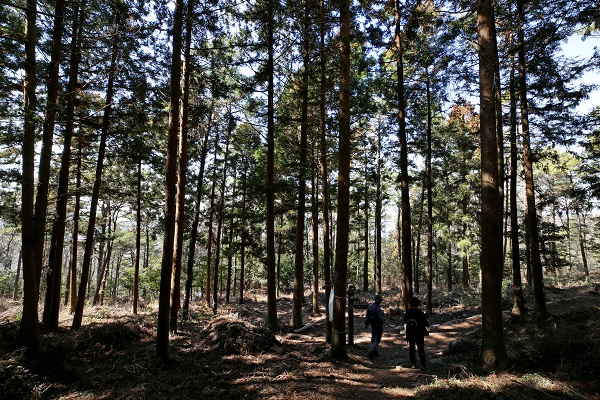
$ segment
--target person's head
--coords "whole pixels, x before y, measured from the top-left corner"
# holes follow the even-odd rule
[[[412,297],[409,302],[410,306],[415,308],[419,307],[420,303],[421,303],[419,299],[416,297]]]
[[[383,300],[381,295],[375,295],[374,298],[374,302],[378,304],[382,302],[382,300]]]

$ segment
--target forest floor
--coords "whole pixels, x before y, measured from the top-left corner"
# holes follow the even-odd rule
[[[407,344],[404,340],[400,300],[397,294],[385,293],[383,305],[387,320],[378,358],[371,360],[365,356],[370,340],[370,331],[364,328],[364,310],[355,310],[354,345],[348,346],[348,359],[343,361],[330,359],[324,337],[325,315],[311,316],[308,304],[304,323],[315,324],[299,334],[286,327],[289,323],[290,297],[281,297],[277,304],[282,331],[274,336],[264,328],[265,304],[262,296],[248,297],[244,305],[222,305],[217,316],[212,316],[201,302],[195,304],[190,321],[181,325],[178,333],[171,336],[171,363],[160,363],[155,359],[156,310],[147,305],[138,315],[132,315],[126,306],[105,306],[86,309],[83,326],[75,332],[70,329],[71,316],[64,311],[59,332],[42,332],[43,357],[35,363],[24,358],[24,350],[16,342],[20,303],[0,299],[0,399],[369,399],[436,399],[453,400],[484,399],[600,399],[600,284],[589,284],[546,289],[549,317],[542,318],[531,313],[524,317],[510,315],[510,304],[505,304],[505,339],[510,365],[507,370],[491,373],[480,370],[481,316],[478,306],[478,295],[438,294],[433,301],[434,312],[429,319],[432,324],[426,343],[428,367],[426,372],[409,368]],[[357,293],[357,303],[369,303],[371,295]]]

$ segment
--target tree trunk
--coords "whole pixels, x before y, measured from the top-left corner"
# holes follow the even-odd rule
[[[400,150],[400,167],[401,195],[402,207],[401,211],[402,219],[402,256],[401,260],[402,282],[402,305],[404,309],[408,309],[413,288],[411,244],[411,220],[409,190],[408,155],[405,112],[403,56],[403,50],[401,34],[401,25],[399,0],[395,0],[395,35],[397,78],[396,94],[398,103],[398,119],[399,125],[398,134]]]
[[[53,142],[57,109],[57,102],[59,87],[59,76],[62,51],[62,40],[64,24],[64,18],[65,0],[56,0],[50,59],[47,82],[47,98],[42,137],[42,144],[39,163],[37,181],[38,181],[33,222],[36,239],[35,258],[38,287],[41,278],[46,230],[46,221],[48,205],[48,198]],[[49,309],[51,303],[56,303],[59,308],[61,261],[59,261],[57,270],[48,270],[49,274],[59,274],[48,279],[50,284],[47,288],[49,301],[47,303]]]
[[[233,256],[234,255],[232,249],[233,249],[234,231],[234,217],[235,211],[233,208],[235,204],[236,193],[237,187],[237,169],[234,169],[233,180],[236,183],[233,185],[232,200],[232,209],[230,212],[229,226],[228,228],[229,232],[228,241],[227,264],[226,298],[225,299],[226,303],[230,303],[230,295],[232,282]]]
[[[576,212],[578,228],[579,242],[582,260],[582,265],[585,277],[588,279],[590,274],[589,271],[587,259],[585,241],[585,233],[583,230],[585,226],[585,218],[582,224],[582,218],[579,209],[576,209]]]
[[[381,129],[377,129],[377,140],[376,173],[376,193],[375,216],[374,214],[375,222],[375,266],[375,277],[376,293],[381,294],[382,290],[382,249],[381,242],[382,234],[381,236],[382,224],[381,220],[382,218],[382,204],[381,171],[382,167],[381,152]]]
[[[326,70],[325,47],[326,21],[327,17],[326,12],[325,1],[321,0],[320,5],[320,19],[319,23],[320,31],[320,71],[319,112],[320,156],[321,172],[322,197],[323,233],[323,268],[325,296],[326,297],[325,304],[328,305],[332,287],[331,276],[331,241],[329,211],[329,175],[327,157],[328,150],[326,134],[326,105],[327,79]],[[327,343],[331,343],[332,339],[332,326],[328,306],[326,306],[326,325],[325,334]]]
[[[516,315],[521,315],[527,313],[527,308],[525,304],[521,275],[520,260],[518,224],[517,195],[517,180],[518,176],[517,165],[517,122],[516,103],[515,78],[515,65],[514,54],[511,54],[510,61],[510,81],[509,85],[510,107],[510,154],[511,174],[509,199],[510,203],[511,246],[511,256],[513,291],[513,304],[512,313]]]
[[[316,167],[315,146],[316,142],[314,134],[312,137],[311,150],[311,182],[311,219],[312,241],[312,283],[313,287],[312,306],[313,315],[320,315],[319,304],[319,254],[318,213],[319,209],[317,195],[318,185],[318,176]]]
[[[68,99],[67,112],[71,117],[67,119],[65,130],[57,199],[55,220],[53,225],[48,267],[47,283],[45,305],[43,316],[43,322],[51,332],[58,330],[58,319],[60,310],[62,265],[65,232],[66,228],[67,200],[69,168],[70,164],[71,142],[73,131],[73,113],[74,106],[73,95],[69,95]],[[64,0],[56,0],[52,47],[50,79],[48,85],[48,102],[46,118],[48,126],[48,130],[53,132],[56,115],[56,102],[58,94],[58,78],[63,27],[63,18],[65,6]],[[77,36],[78,27],[77,8],[73,25],[69,87],[69,94],[74,93],[77,83],[78,66],[79,62]]]
[[[186,31],[183,70],[182,104],[181,105],[180,132],[178,154],[177,197],[175,217],[176,223],[175,229],[174,260],[174,264],[172,268],[171,297],[171,305],[170,328],[172,332],[176,332],[178,327],[178,317],[181,306],[181,276],[183,249],[184,242],[183,235],[185,228],[185,194],[188,158],[187,157],[189,123],[188,118],[188,109],[190,93],[190,60],[192,29],[192,22],[194,6],[194,0],[188,0],[186,16]]]
[[[529,226],[529,233],[531,257],[531,261],[534,289],[535,305],[534,310],[543,315],[547,314],[544,290],[543,274],[540,250],[540,245],[537,214],[535,202],[535,197],[533,173],[533,164],[531,152],[528,111],[528,106],[526,84],[526,68],[524,34],[524,27],[525,21],[523,0],[517,0],[517,12],[519,17],[518,36],[519,74],[520,99],[521,111],[521,123],[522,127],[524,170],[526,190],[527,219]]]
[[[115,34],[113,40],[113,46],[111,52],[111,57],[107,87],[106,99],[105,103],[97,161],[95,176],[90,207],[89,219],[86,237],[86,241],[76,307],[72,324],[72,328],[76,330],[81,327],[84,307],[94,244],[94,237],[96,221],[96,217],[99,198],[103,167],[110,121],[110,116],[112,109],[115,76],[116,72],[116,64],[119,42],[119,37]],[[115,30],[118,31],[121,15],[116,13]]]
[[[165,210],[164,224],[165,228],[164,233],[159,302],[157,330],[157,357],[163,361],[169,359],[169,328],[171,293],[173,258],[176,218],[177,172],[178,133],[180,124],[181,70],[182,28],[183,0],[176,0],[174,12],[173,31],[173,50],[171,70],[171,83],[168,128],[168,137],[166,167]]]
[[[363,291],[368,291],[369,273],[369,210],[368,192],[365,189],[364,222],[364,245],[363,268]]]
[[[225,191],[227,172],[227,161],[229,157],[229,152],[230,140],[234,126],[233,127],[234,122],[231,113],[229,117],[229,122],[226,140],[226,147],[223,160],[223,166],[221,183],[220,188],[219,202],[218,211],[217,232],[215,240],[216,247],[215,250],[215,257],[213,281],[213,313],[216,315],[218,303],[218,285],[220,277],[221,239],[221,235],[224,216]]]
[[[196,245],[197,241],[200,215],[200,210],[203,188],[203,184],[206,161],[206,157],[208,152],[208,142],[212,125],[213,108],[211,106],[211,110],[209,116],[201,149],[200,166],[196,189],[196,200],[194,212],[194,217],[191,229],[191,234],[187,262],[187,273],[185,294],[183,310],[183,318],[187,319],[189,311],[189,304],[192,293]],[[204,294],[209,297],[209,291]]]
[[[13,296],[13,300],[16,301],[19,299],[20,276],[21,275],[22,255],[22,250],[20,250],[19,253],[17,267],[15,278]]]
[[[426,72],[427,82],[426,80],[427,98],[427,155],[426,159],[427,189],[427,272],[427,291],[426,314],[431,316],[432,312],[432,303],[431,299],[432,295],[432,276],[433,253],[433,210],[432,189],[433,185],[432,178],[432,121],[431,98],[431,94],[429,70],[427,67]]]
[[[139,295],[139,275],[140,269],[141,247],[141,196],[142,170],[141,172],[142,161],[140,156],[138,160],[137,179],[136,204],[136,232],[135,253],[134,270],[133,291],[132,310],[133,314],[137,314]]]
[[[267,104],[267,180],[266,199],[267,213],[266,217],[267,249],[267,327],[273,332],[277,330],[278,326],[276,296],[277,285],[276,274],[275,231],[274,227],[275,221],[275,189],[274,185],[275,171],[274,167],[275,159],[274,101],[274,5],[272,0],[270,0],[267,5],[268,9],[267,34],[268,57],[266,69],[266,73],[268,77]]]
[[[346,310],[347,270],[349,236],[350,198],[349,194],[350,182],[351,140],[350,109],[350,27],[351,23],[350,4],[349,0],[340,0],[340,74],[339,115],[339,148],[337,224],[335,259],[334,299],[331,354],[334,358],[347,358],[345,316]]]
[[[248,163],[246,158],[244,156],[244,167],[242,181],[243,194],[242,195],[242,205],[241,214],[243,219],[241,236],[240,257],[240,266],[239,289],[239,299],[238,303],[243,305],[244,301],[245,270],[245,256],[246,240],[248,233],[246,210],[247,183]]]
[[[81,170],[82,166],[82,139],[78,137],[78,144],[77,146],[78,150],[76,176],[75,203],[73,213],[73,221],[72,242],[70,266],[70,284],[71,300],[70,298],[71,305],[70,309],[71,313],[75,313],[77,302],[77,274],[78,254],[79,228],[80,212],[81,182],[82,174]]]
[[[294,286],[293,293],[291,325],[293,329],[297,329],[301,328],[303,324],[302,311],[302,305],[304,297],[304,253],[303,251],[304,243],[306,200],[307,153],[308,123],[308,100],[309,71],[308,38],[306,37],[308,29],[308,10],[305,10],[304,35],[302,47],[304,70],[300,91],[301,103],[300,149],[299,160],[299,172],[298,177],[299,181],[297,211],[295,250]]]
[[[502,243],[500,235],[502,220],[498,171],[497,137],[496,133],[494,80],[495,70],[494,66],[496,62],[492,36],[494,32],[494,14],[491,0],[479,0],[477,8],[478,24],[480,97],[480,122],[482,174],[481,178],[482,190],[481,221],[481,254],[482,294],[482,342],[481,353],[483,366],[488,369],[504,368],[506,361],[506,353],[504,341],[501,301],[502,267],[501,257],[502,251]]]

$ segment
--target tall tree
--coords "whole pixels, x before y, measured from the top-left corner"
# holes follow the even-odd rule
[[[91,264],[94,245],[94,236],[96,224],[97,207],[98,207],[106,147],[110,124],[110,120],[113,104],[115,76],[117,72],[117,59],[119,51],[120,39],[118,32],[121,24],[122,12],[115,9],[114,14],[115,21],[113,28],[112,44],[108,74],[105,104],[103,115],[95,175],[90,206],[89,218],[86,239],[85,248],[76,307],[72,325],[72,329],[79,329],[81,326]]]
[[[274,18],[275,0],[267,0],[267,7],[268,12],[267,21],[267,59],[266,72],[268,81],[267,96],[267,177],[266,197],[267,209],[266,221],[267,243],[267,326],[273,331],[278,329],[276,297],[277,284],[276,267],[275,234],[275,188],[274,184],[275,172],[275,136],[274,113]]]
[[[50,64],[47,87],[48,91],[43,133],[43,142],[40,161],[38,183],[38,196],[36,200],[36,214],[34,218],[35,229],[39,234],[38,254],[36,252],[36,267],[41,272],[43,260],[43,254],[48,197],[53,140],[56,121],[60,63],[62,54],[62,41],[64,26],[65,0],[57,0],[55,4]],[[64,229],[60,232],[56,231],[56,236],[53,229],[53,239],[55,246],[50,248],[49,266],[47,273],[46,298],[43,316],[43,323],[48,326],[50,330],[54,331],[58,330],[58,314],[60,307],[60,302],[62,267],[62,242],[60,246],[60,258],[56,259],[57,255],[59,235],[64,239]],[[67,177],[61,177],[59,185],[59,198],[57,202],[57,207],[62,200],[63,204],[59,206],[66,208],[66,194],[68,183],[68,169],[66,170]],[[61,214],[66,218],[66,211]],[[70,136],[67,143],[70,147]],[[39,223],[37,215],[39,211]]]
[[[183,249],[184,241],[183,234],[186,226],[185,221],[185,202],[187,166],[188,160],[187,154],[188,150],[188,111],[190,99],[190,94],[191,56],[192,20],[194,5],[194,0],[188,0],[187,4],[186,19],[185,48],[183,52],[184,63],[183,64],[183,72],[181,114],[179,132],[177,186],[177,192],[175,218],[175,238],[172,273],[171,292],[171,306],[170,328],[172,332],[177,332],[181,293],[180,289],[181,283],[181,276]]]
[[[308,139],[308,104],[309,98],[308,94],[309,82],[309,40],[308,33],[310,25],[307,19],[311,16],[307,6],[304,10],[304,14],[302,30],[302,48],[303,70],[300,86],[301,109],[300,144],[298,183],[297,221],[296,226],[295,257],[294,286],[292,308],[292,319],[291,324],[294,329],[298,329],[303,325],[302,310],[302,305],[304,298],[304,244],[305,222],[306,198],[307,158],[308,151],[307,147]]]
[[[25,27],[25,48],[23,90],[24,99],[23,116],[22,172],[22,195],[21,218],[23,279],[24,283],[23,292],[23,311],[19,331],[19,340],[27,346],[27,354],[33,358],[37,358],[41,351],[39,332],[38,307],[38,282],[35,261],[36,239],[34,228],[34,181],[35,139],[36,121],[35,117],[37,104],[36,93],[36,60],[35,56],[36,38],[37,0],[28,0],[27,5]]]
[[[502,221],[498,168],[494,81],[496,57],[494,49],[494,12],[491,0],[477,0],[479,60],[480,112],[481,164],[482,173],[481,178],[482,191],[481,210],[481,252],[480,259],[482,278],[482,363],[486,369],[505,368],[506,358],[502,318],[501,298],[502,280],[502,241],[500,236]]]
[[[547,314],[544,291],[543,272],[541,259],[537,212],[535,204],[535,197],[533,173],[533,164],[531,150],[531,142],[529,126],[529,112],[527,96],[526,79],[525,38],[524,32],[525,18],[524,0],[517,0],[517,15],[518,19],[517,36],[519,83],[519,93],[521,117],[521,126],[523,141],[523,154],[526,194],[528,232],[533,280],[534,284],[534,291],[535,303],[534,310],[543,315]]]
[[[329,211],[329,175],[327,159],[328,150],[326,132],[326,108],[325,99],[327,83],[325,49],[326,15],[325,0],[321,0],[320,5],[319,36],[320,36],[319,51],[320,76],[319,81],[320,88],[319,93],[319,136],[321,174],[322,196],[323,244],[323,270],[326,301],[325,305],[329,304],[332,286],[331,277],[331,257]],[[332,340],[331,323],[331,317],[329,314],[329,307],[326,307],[326,340],[329,344]]]
[[[521,315],[527,312],[523,291],[521,275],[519,237],[518,215],[517,204],[517,180],[518,176],[517,163],[518,158],[517,149],[517,100],[516,95],[515,60],[514,54],[511,54],[510,59],[509,85],[510,109],[510,189],[509,193],[510,209],[511,261],[512,267],[513,289],[513,305],[512,312],[517,315]]]
[[[164,235],[160,286],[159,305],[157,329],[156,354],[159,359],[165,360],[169,358],[169,329],[172,273],[174,244],[177,183],[177,165],[178,137],[180,122],[181,71],[182,34],[183,16],[183,0],[176,0],[174,12],[172,35],[172,47],[171,80],[168,128],[168,138],[166,164]]]
[[[346,342],[346,329],[345,325],[348,253],[349,243],[350,189],[351,137],[350,108],[350,31],[351,17],[349,0],[340,0],[339,4],[340,20],[340,75],[339,114],[338,175],[337,226],[335,254],[334,298],[331,353],[334,358],[343,358],[347,357]]]
[[[399,178],[401,186],[401,224],[402,228],[401,237],[402,246],[401,257],[402,285],[402,304],[405,310],[409,308],[409,301],[412,296],[412,256],[411,245],[412,241],[411,232],[411,220],[409,186],[408,161],[408,153],[406,127],[406,111],[404,85],[403,51],[401,21],[400,6],[399,0],[395,0],[395,31],[394,40],[396,55],[396,73],[397,77],[396,88],[396,97],[398,105],[398,137],[400,149],[400,176]]]

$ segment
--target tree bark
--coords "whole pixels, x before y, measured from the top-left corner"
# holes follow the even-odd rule
[[[35,91],[37,82],[35,53],[36,39],[37,1],[27,0],[27,5],[25,27],[25,45],[23,91],[24,102],[23,119],[22,166],[22,197],[21,214],[23,293],[23,311],[19,331],[19,341],[26,346],[27,355],[32,358],[37,358],[41,352],[39,331],[38,308],[39,285],[35,261],[36,235],[33,224],[34,220],[34,191],[35,179],[34,175],[35,147],[36,115],[37,100]]]
[[[297,215],[295,249],[295,258],[294,281],[291,324],[293,329],[298,329],[303,326],[302,309],[302,305],[304,297],[304,254],[303,250],[304,244],[305,220],[306,208],[306,187],[307,165],[308,110],[309,60],[307,45],[308,47],[308,38],[306,38],[309,23],[305,21],[304,25],[303,54],[304,73],[303,73],[300,91],[301,103],[300,149],[299,160],[299,171],[298,175],[299,185],[298,192]],[[308,11],[305,11],[305,18],[308,18]]]
[[[189,124],[188,117],[188,111],[190,92],[191,56],[190,58],[192,31],[193,27],[192,22],[194,6],[194,0],[188,0],[187,4],[186,21],[186,27],[183,72],[183,80],[180,125],[180,132],[178,153],[177,196],[175,216],[175,224],[174,264],[172,268],[171,297],[171,305],[170,328],[172,332],[176,332],[178,327],[178,317],[181,306],[181,276],[183,249],[184,242],[183,235],[185,228],[185,203],[186,183],[188,156],[187,158]]]
[[[482,342],[481,353],[483,366],[487,369],[505,368],[506,358],[502,318],[501,298],[502,268],[501,256],[502,252],[502,243],[500,235],[502,220],[498,171],[497,137],[496,133],[494,79],[495,71],[495,56],[492,36],[494,32],[494,14],[491,0],[479,0],[477,5],[478,27],[480,95],[480,126],[482,174],[481,178],[482,192],[481,219],[481,254],[480,259],[482,279]]]
[[[331,353],[333,357],[338,359],[347,357],[345,316],[346,312],[347,264],[349,237],[350,197],[349,195],[350,181],[351,143],[350,106],[350,28],[351,20],[349,0],[340,0],[340,81],[339,110],[339,156],[338,179],[337,225],[335,259],[334,300]]]
[[[399,0],[395,0],[395,34],[397,81],[396,93],[398,105],[398,134],[400,150],[400,166],[401,198],[402,206],[401,210],[402,220],[402,254],[401,258],[402,284],[402,305],[404,309],[408,309],[413,288],[411,244],[411,220],[409,190],[408,159],[407,136],[406,132],[404,80],[403,59],[403,50],[401,34],[401,24]]]
[[[532,273],[533,277],[535,303],[534,310],[543,315],[547,314],[544,290],[543,272],[541,259],[537,212],[535,202],[535,197],[533,171],[533,164],[531,152],[526,81],[526,68],[524,34],[525,18],[523,0],[517,0],[517,11],[519,19],[519,23],[517,33],[518,37],[519,79],[522,135],[523,139],[523,153],[526,193],[527,217],[530,245]]]
[[[323,240],[323,266],[325,297],[326,297],[325,304],[328,305],[332,287],[331,276],[331,241],[329,211],[329,175],[327,157],[326,118],[325,98],[326,94],[327,83],[325,51],[326,15],[325,1],[321,0],[320,5],[320,21],[319,25],[320,29],[320,74],[319,113],[320,149],[321,179],[322,190]],[[326,325],[325,334],[327,343],[331,343],[332,339],[332,326],[328,306],[326,306]]]
[[[427,67],[426,69],[427,114],[427,157],[426,161],[427,187],[427,291],[426,314],[431,316],[432,312],[432,303],[431,299],[432,295],[432,280],[433,248],[433,210],[432,189],[433,185],[432,176],[432,127],[431,92],[429,70]]]
[[[267,327],[272,331],[276,331],[278,327],[276,296],[277,287],[276,266],[275,237],[275,189],[274,184],[275,172],[274,165],[275,159],[274,100],[274,5],[272,0],[269,0],[268,4],[267,37],[268,57],[266,71],[268,77],[267,102],[267,187],[266,191],[267,213],[266,217],[267,249]]]
[[[160,287],[158,319],[157,328],[157,357],[163,361],[169,359],[169,328],[171,293],[172,273],[176,217],[177,173],[178,134],[180,123],[181,72],[182,28],[183,0],[176,0],[174,12],[173,31],[173,51],[171,69],[171,83],[168,128],[168,137],[166,167],[166,174],[164,232]]]
[[[221,181],[220,190],[218,211],[217,215],[218,219],[217,224],[217,232],[215,240],[216,244],[215,253],[215,258],[213,280],[213,313],[216,314],[218,305],[218,284],[220,277],[221,239],[221,235],[224,216],[225,190],[228,164],[227,166],[227,161],[229,157],[229,153],[230,139],[233,131],[234,125],[233,117],[230,114],[226,141],[226,147],[223,162],[222,176]]]
[[[134,272],[133,289],[132,310],[133,314],[137,314],[139,295],[139,277],[140,269],[141,247],[141,196],[142,170],[141,171],[142,163],[141,156],[138,160],[137,179],[136,202],[136,232],[135,251]]]
[[[516,315],[521,315],[527,312],[522,285],[520,261],[518,217],[517,202],[517,180],[518,176],[517,165],[517,122],[515,80],[515,65],[514,54],[511,54],[510,61],[510,81],[509,85],[510,109],[510,160],[511,170],[510,191],[509,195],[510,207],[511,243],[511,256],[513,291],[513,304],[512,313]]]
[[[73,118],[67,120],[67,126],[65,131],[57,200],[55,220],[53,226],[48,266],[45,305],[43,315],[43,322],[51,332],[58,330],[58,319],[60,307],[62,264],[66,218],[67,197],[71,139],[73,131]],[[56,118],[56,104],[59,88],[59,72],[61,55],[65,5],[65,0],[56,0],[55,9],[48,88],[48,96],[44,129],[44,136],[48,135],[50,148],[47,161],[47,185],[49,181],[52,142]],[[74,18],[72,54],[77,54],[77,17]],[[45,222],[47,210],[47,200],[48,186],[46,186],[46,193],[44,198],[39,200],[45,203],[43,211],[44,223],[39,226],[43,229],[37,232],[45,232]],[[75,80],[75,84],[69,84],[70,89],[74,91],[77,77],[73,77],[73,62],[72,60],[70,80]],[[38,249],[43,249],[43,234],[41,234],[42,245]],[[40,171],[42,168],[42,160],[40,160]],[[41,259],[38,268],[42,268]],[[74,62],[78,64],[77,57]],[[40,173],[40,184],[42,177]],[[77,73],[77,66],[74,71]]]

